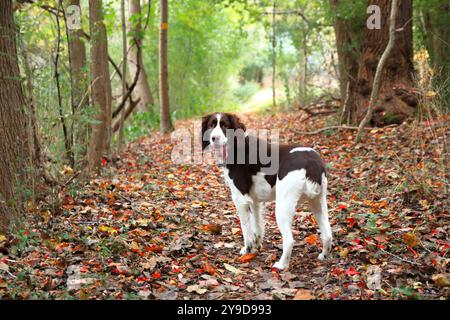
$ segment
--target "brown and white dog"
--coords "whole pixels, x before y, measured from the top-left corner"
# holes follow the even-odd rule
[[[240,220],[244,241],[244,245],[239,254],[246,254],[261,248],[264,234],[263,202],[276,200],[276,207],[275,212],[277,224],[283,239],[283,252],[279,261],[272,266],[280,270],[288,268],[294,242],[292,234],[292,224],[298,201],[308,201],[320,229],[323,249],[318,258],[323,261],[329,253],[332,245],[332,233],[328,218],[328,213],[326,197],[327,189],[327,179],[324,165],[318,153],[314,149],[293,145],[280,145],[270,144],[263,140],[247,134],[245,125],[234,115],[227,113],[213,113],[202,118],[203,150],[209,145],[221,154],[225,161],[224,170],[225,181],[231,191],[232,199],[236,207]],[[270,161],[264,161],[260,153],[261,148],[265,149],[270,157]],[[266,169],[270,167],[272,171]]]

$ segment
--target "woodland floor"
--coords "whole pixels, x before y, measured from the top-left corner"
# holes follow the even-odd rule
[[[307,207],[299,206],[294,225],[295,246],[289,270],[284,272],[273,271],[271,267],[281,253],[281,238],[274,219],[274,204],[269,202],[266,209],[266,234],[263,250],[257,255],[238,256],[242,242],[238,219],[229,192],[224,185],[221,168],[211,164],[195,165],[176,165],[171,162],[172,145],[168,136],[153,135],[130,144],[120,156],[103,165],[103,176],[77,188],[71,187],[54,196],[62,200],[61,206],[55,206],[49,197],[30,210],[26,227],[14,236],[0,236],[0,299],[294,299],[398,299],[449,299],[449,212],[441,150],[435,146],[443,143],[435,135],[440,129],[431,130],[410,125],[374,130],[367,133],[366,141],[351,149],[355,131],[344,130],[328,131],[315,135],[302,135],[298,132],[325,127],[329,118],[314,118],[304,121],[305,114],[296,112],[279,115],[265,115],[243,114],[243,120],[252,128],[281,128],[281,140],[316,148],[322,155],[328,166],[330,219],[335,238],[332,257],[322,262],[317,259],[321,246],[316,225]],[[366,272],[370,266],[377,266],[381,272],[381,290],[371,290],[367,286],[372,277]],[[186,121],[178,123],[178,127],[192,124]]]

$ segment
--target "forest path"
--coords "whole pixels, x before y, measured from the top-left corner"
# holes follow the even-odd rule
[[[272,108],[273,104],[273,93],[272,88],[263,88],[258,91],[249,99],[244,103],[240,105],[237,112],[241,114],[251,114],[266,111],[264,110]],[[276,93],[275,91],[276,96],[276,100],[278,104],[283,103],[286,99],[283,88],[277,88]]]
[[[326,160],[329,173],[329,204],[332,227],[335,239],[332,257],[324,262],[317,260],[321,247],[316,225],[307,207],[299,207],[294,223],[295,245],[289,271],[277,272],[270,268],[280,255],[281,238],[275,222],[272,202],[266,207],[266,235],[263,249],[258,255],[239,257],[238,253],[242,243],[239,221],[228,191],[224,184],[221,169],[212,164],[178,165],[172,163],[170,137],[156,134],[130,144],[120,158],[104,165],[103,176],[78,189],[75,197],[67,190],[60,195],[63,201],[60,207],[42,207],[30,213],[31,221],[21,234],[0,243],[0,270],[8,270],[0,273],[0,298],[150,299],[285,299],[300,298],[339,299],[418,297],[437,298],[449,295],[445,288],[437,286],[431,279],[433,275],[443,273],[448,263],[448,222],[443,208],[445,196],[422,194],[412,188],[407,193],[400,187],[407,182],[404,171],[417,165],[407,147],[400,147],[400,142],[410,133],[401,128],[378,129],[370,132],[366,143],[350,151],[353,132],[340,131],[313,136],[301,136],[296,132],[324,126],[326,118],[315,118],[303,123],[304,116],[299,111],[278,115],[258,116],[254,114],[241,114],[243,120],[252,128],[281,128],[281,141],[298,143],[316,148]],[[381,290],[376,293],[366,286],[371,266],[381,272]],[[439,178],[430,182],[430,188],[438,187]],[[191,121],[179,122],[177,127],[190,125]],[[430,160],[434,154],[432,149],[425,151]]]

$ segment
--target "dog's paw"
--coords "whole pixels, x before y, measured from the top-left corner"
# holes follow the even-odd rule
[[[257,251],[261,249],[262,249],[262,237],[260,236],[255,236],[255,238],[253,246],[255,249]]]
[[[282,262],[279,261],[277,262],[273,265],[273,268],[275,268],[279,270],[284,270],[288,268],[288,265],[282,263]]]
[[[327,257],[328,256],[324,253],[320,253],[318,256],[318,259],[322,261],[326,259]]]
[[[241,248],[239,253],[240,253],[241,256],[245,255],[251,252],[250,248],[244,246],[244,247]]]

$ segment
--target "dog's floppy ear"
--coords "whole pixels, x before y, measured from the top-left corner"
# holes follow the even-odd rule
[[[211,116],[211,114],[210,114],[203,117],[202,118],[202,130],[201,134],[202,144],[202,150],[203,150],[210,144],[209,137],[209,131],[207,134],[208,127],[208,123]],[[206,135],[205,137],[205,133],[207,133]]]
[[[246,131],[246,127],[236,115],[232,114],[226,114],[228,115],[231,122],[231,124],[232,128],[236,130],[239,129],[243,129],[241,130]]]

